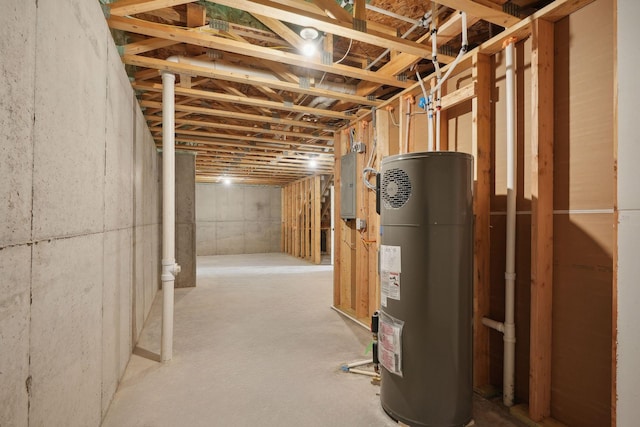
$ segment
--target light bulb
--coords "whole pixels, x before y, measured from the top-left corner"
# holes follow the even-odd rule
[[[308,41],[303,46],[302,51],[305,56],[309,57],[313,56],[316,52],[316,47],[314,42]]]

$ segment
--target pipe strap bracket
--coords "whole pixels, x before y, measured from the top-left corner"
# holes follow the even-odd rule
[[[516,273],[511,273],[505,272],[505,279],[508,280],[514,280],[515,282],[516,277]]]

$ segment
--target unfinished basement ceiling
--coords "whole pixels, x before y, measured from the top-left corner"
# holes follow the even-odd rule
[[[467,13],[470,49],[551,2],[530,0],[437,0],[373,0],[369,2],[358,0],[352,5],[340,0],[221,0],[217,1],[153,0],[121,0],[105,5],[107,20],[120,51],[150,129],[159,148],[162,142],[162,92],[161,69],[176,73],[176,149],[196,152],[196,179],[201,182],[217,182],[227,177],[241,183],[282,185],[310,175],[333,173],[333,134],[350,122],[416,82],[416,70],[424,77],[432,74],[430,30],[425,27],[433,18],[438,26],[438,58],[442,66],[452,61],[460,47],[461,9]],[[305,42],[299,32],[305,26],[318,30],[317,53],[309,57],[301,53]],[[171,57],[179,57],[178,62],[167,61]]]

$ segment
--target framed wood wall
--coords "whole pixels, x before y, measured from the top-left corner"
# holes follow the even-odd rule
[[[321,263],[321,244],[320,237],[321,223],[320,219],[321,211],[321,176],[318,175],[296,181],[282,188],[282,227],[281,246],[282,251],[288,254],[317,264]]]
[[[588,27],[610,12],[611,0],[571,1],[558,0],[468,53],[450,79],[443,97],[442,149],[471,153],[475,158],[474,195],[475,234],[474,251],[474,388],[481,393],[499,393],[502,367],[502,335],[481,324],[483,316],[503,320],[504,310],[504,167],[504,111],[504,72],[502,42],[514,36],[518,42],[517,84],[518,88],[518,161],[516,321],[516,405],[512,412],[529,420],[576,425],[607,425],[611,417],[611,322],[612,253],[609,238],[613,232],[613,201],[607,189],[613,185],[613,124],[586,104],[580,104],[567,87],[581,88],[581,81],[596,81],[600,71],[578,66],[590,39]],[[342,220],[338,202],[335,211],[334,306],[366,325],[379,304],[379,285],[377,266],[379,217],[375,212],[375,194],[363,187],[361,173],[371,150],[375,150],[373,167],[378,170],[383,157],[405,152],[426,151],[426,121],[417,101],[423,94],[417,84],[352,123],[335,137],[336,202],[340,200],[340,157],[351,150],[350,134],[353,129],[368,151],[358,154],[357,216],[367,220],[366,232],[356,230],[355,220]],[[577,45],[572,61],[558,54],[558,27],[567,40],[566,55]],[[608,77],[592,91],[600,98],[609,96]],[[578,125],[594,128],[591,135],[582,135]],[[580,143],[590,146],[590,152],[576,148]],[[608,58],[606,45],[597,55]],[[591,325],[588,330],[580,330],[580,322]],[[594,162],[594,153],[599,153],[601,163]],[[566,25],[576,30],[566,35]],[[583,79],[572,80],[572,72]],[[598,319],[588,316],[587,309]]]

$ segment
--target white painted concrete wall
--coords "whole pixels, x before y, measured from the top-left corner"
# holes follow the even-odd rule
[[[640,111],[640,87],[637,74],[640,64],[640,29],[637,24],[637,20],[640,15],[640,2],[633,0],[617,0],[617,19],[618,27],[617,38],[618,92],[618,189],[617,203],[619,214],[618,230],[617,289],[618,316],[617,321],[617,426],[636,426],[640,417],[640,281],[640,264],[638,260],[640,253],[640,169],[640,131],[638,127],[638,111]]]
[[[196,255],[214,255],[280,252],[281,232],[281,188],[273,186],[240,185],[234,184],[227,186],[220,184],[196,183]]]
[[[0,15],[0,235],[0,426],[52,425],[97,426],[101,422],[128,361],[158,287],[159,253],[159,220],[157,158],[156,150],[97,1],[63,0],[5,0]]]

